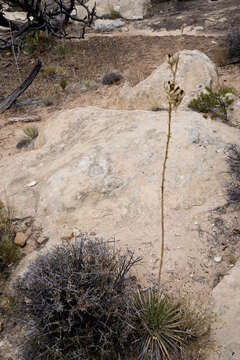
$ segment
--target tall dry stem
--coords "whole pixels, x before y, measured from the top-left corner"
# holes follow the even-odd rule
[[[163,264],[165,244],[165,192],[166,165],[167,163],[171,134],[171,130],[172,116],[173,110],[176,110],[182,101],[184,95],[184,91],[176,84],[176,77],[178,68],[179,60],[179,52],[174,56],[169,54],[167,57],[167,61],[171,71],[172,75],[172,81],[168,81],[165,85],[165,91],[167,96],[168,104],[168,124],[167,139],[166,143],[164,159],[162,169],[161,194],[161,250],[159,270],[158,277],[158,297],[160,300],[161,293],[160,289]]]

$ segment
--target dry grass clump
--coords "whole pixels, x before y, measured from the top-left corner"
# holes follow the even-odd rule
[[[125,354],[132,329],[129,323],[130,301],[131,288],[135,286],[129,275],[129,271],[140,259],[135,257],[129,252],[123,254],[102,240],[98,239],[91,240],[87,235],[82,234],[79,240],[73,243],[64,243],[46,254],[40,255],[28,269],[22,278],[17,279],[14,287],[16,300],[15,315],[28,325],[25,332],[25,342],[21,352],[22,358],[26,360],[39,359],[49,360],[54,359],[117,359]]]

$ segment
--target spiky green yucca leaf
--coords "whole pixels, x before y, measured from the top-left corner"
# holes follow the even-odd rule
[[[135,321],[136,321],[134,345],[140,359],[169,359],[170,354],[179,352],[184,344],[186,335],[186,331],[184,325],[184,317],[181,311],[180,305],[172,302],[168,297],[163,294],[158,298],[158,294],[151,290],[146,293],[138,292],[134,298],[135,308]]]
[[[23,130],[25,134],[26,135],[32,139],[36,138],[38,135],[38,128],[34,126],[30,126],[23,129]]]

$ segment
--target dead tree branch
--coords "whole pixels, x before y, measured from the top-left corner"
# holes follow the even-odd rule
[[[11,106],[15,101],[31,84],[39,72],[41,68],[42,64],[41,60],[38,60],[37,64],[34,67],[32,71],[28,77],[24,80],[24,82],[9,95],[2,101],[0,103],[0,113],[2,113],[6,110],[11,107]]]
[[[8,35],[5,31],[0,32],[0,49],[8,49],[14,46],[20,46],[21,43],[26,33],[40,30],[59,38],[84,38],[85,30],[86,27],[90,27],[96,15],[96,3],[92,9],[90,9],[84,4],[84,0],[3,0],[1,1],[11,7],[20,7],[26,14],[26,21],[12,21],[8,19],[2,5],[0,3],[0,26],[10,31]],[[80,34],[77,36],[73,36],[65,31],[70,20],[81,23]],[[80,5],[85,13],[81,18],[73,14],[74,10],[76,13],[76,5]]]

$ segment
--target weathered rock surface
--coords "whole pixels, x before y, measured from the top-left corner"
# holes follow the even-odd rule
[[[143,257],[143,266],[136,269],[145,283],[156,278],[159,264],[160,244],[160,197],[161,175],[167,128],[167,112],[105,110],[93,107],[63,111],[51,118],[40,133],[36,143],[37,149],[11,157],[11,162],[0,161],[0,198],[7,195],[9,202],[14,208],[16,217],[33,216],[41,225],[44,231],[42,236],[50,239],[45,248],[55,245],[64,235],[86,231],[108,239],[114,236],[119,247],[127,247]],[[194,278],[205,268],[209,277],[209,266],[219,266],[209,256],[207,245],[199,236],[199,227],[202,223],[207,223],[210,211],[225,204],[224,186],[229,180],[226,163],[226,154],[231,143],[239,143],[239,130],[222,123],[203,118],[200,114],[189,111],[178,111],[173,118],[171,143],[167,167],[166,190],[166,248],[163,278],[167,280],[168,286],[190,282],[192,288]],[[239,297],[230,294],[227,311],[237,312]],[[224,288],[218,292],[220,284],[216,289],[215,298],[219,308],[225,301]],[[18,271],[23,271],[37,252],[24,258]],[[238,324],[223,314],[227,322],[226,331],[231,327],[238,330]],[[232,351],[239,355],[238,343],[233,339],[230,347],[226,351]],[[221,332],[220,344],[225,346],[228,338]],[[239,291],[235,285],[231,290],[231,280],[228,291]],[[205,289],[210,285],[206,279],[202,281]],[[220,360],[230,360],[229,356]],[[28,186],[34,182],[35,186]]]
[[[150,5],[150,0],[109,0],[89,0],[86,4],[91,10],[96,2],[96,12],[99,17],[106,16],[110,16],[118,14],[122,17],[126,19],[133,20],[143,19],[143,17],[147,15],[148,9]],[[82,16],[83,14],[86,15],[86,11],[81,7],[77,7],[78,15]]]
[[[203,53],[197,50],[182,50],[180,53],[176,82],[185,92],[185,96],[181,105],[182,110],[187,107],[191,99],[199,95],[205,88],[207,86],[213,85],[217,83],[218,76],[215,64]],[[168,105],[166,95],[164,89],[164,84],[173,78],[167,61],[166,61],[156,69],[150,76],[133,87],[126,83],[121,90],[120,94],[121,100],[128,108],[139,109],[151,109],[154,107],[166,108]]]
[[[218,359],[225,360],[238,360],[240,357],[240,280],[240,262],[238,262],[229,274],[224,277],[224,278],[213,291],[214,306],[214,310],[217,316],[216,322],[213,326],[213,331],[218,350],[219,358],[215,352],[210,358],[210,360],[214,360]]]
[[[93,231],[107,238],[114,236],[120,240],[120,246],[128,246],[133,248],[143,256],[148,265],[148,273],[144,279],[155,277],[157,272],[160,249],[160,192],[161,174],[167,127],[167,112],[131,111],[104,110],[93,107],[61,111],[51,119],[40,133],[36,143],[39,149],[16,155],[9,163],[4,162],[0,163],[0,195],[7,194],[10,203],[14,206],[17,217],[32,215],[42,224],[45,236],[50,237],[47,246],[53,245],[65,233],[77,228],[83,231]],[[167,210],[166,217],[167,240],[166,265],[165,271],[173,271],[184,276],[192,271],[188,264],[190,256],[191,267],[197,266],[204,258],[204,251],[194,224],[200,215],[207,218],[209,210],[225,203],[223,186],[228,178],[226,172],[225,154],[229,143],[238,143],[239,139],[238,129],[232,128],[224,124],[205,119],[199,114],[188,111],[179,112],[174,117],[169,158],[167,166],[166,197]],[[33,180],[36,185],[29,187]]]
[[[230,124],[239,128],[240,128],[240,102],[239,98],[237,99],[235,99],[234,103],[231,105],[229,110],[228,111],[228,117]]]

